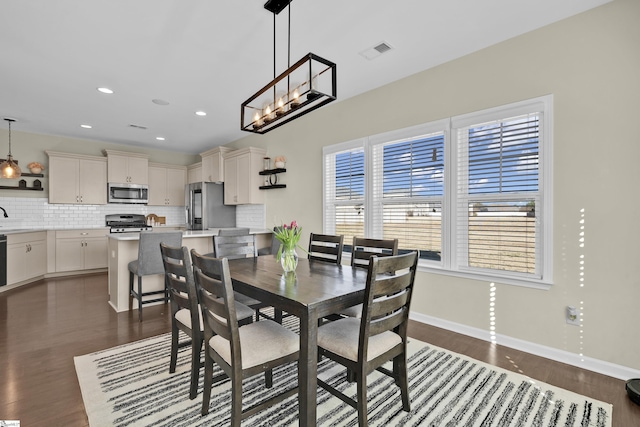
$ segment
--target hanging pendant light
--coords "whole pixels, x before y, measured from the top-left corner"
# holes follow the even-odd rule
[[[9,152],[6,159],[0,165],[0,175],[2,178],[15,179],[19,178],[21,175],[21,169],[13,159],[11,152],[11,123],[15,121],[15,119],[9,118],[4,118],[4,120],[8,122],[9,129],[9,133],[8,137],[9,141]]]
[[[291,21],[290,4],[292,0],[268,0],[263,7],[274,15],[274,79],[251,97],[241,104],[241,130],[254,133],[263,134],[335,100],[337,96],[337,79],[336,64],[310,52],[293,65],[290,64],[290,49]],[[276,77],[276,17],[285,7],[289,7],[288,40],[287,50],[288,69]]]

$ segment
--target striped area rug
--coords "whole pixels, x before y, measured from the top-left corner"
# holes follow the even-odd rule
[[[369,425],[374,426],[580,426],[611,427],[612,406],[484,363],[413,339],[409,345],[411,413],[402,411],[399,390],[387,376],[374,372],[368,376],[368,398]],[[177,372],[169,375],[170,333],[75,358],[75,365],[90,426],[155,426],[229,426],[230,390],[228,381],[213,388],[209,414],[205,418],[200,415],[202,400],[202,377],[198,396],[193,400],[188,400],[190,357],[190,347],[180,350]],[[357,426],[357,411],[318,387],[317,426]],[[288,365],[274,371],[274,388],[267,390],[264,385],[264,376],[255,376],[243,382],[243,406],[248,406],[298,381],[296,365]],[[293,397],[244,421],[241,425],[256,427],[298,425],[297,397]],[[318,364],[319,377],[355,397],[355,385],[345,382],[345,369],[325,359]]]

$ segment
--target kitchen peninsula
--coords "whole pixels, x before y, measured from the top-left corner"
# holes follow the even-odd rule
[[[109,303],[115,311],[120,312],[129,310],[130,301],[129,290],[129,274],[128,263],[138,258],[139,233],[114,233],[108,235],[108,269]],[[213,252],[213,236],[218,235],[219,229],[213,228],[206,230],[192,230],[183,232],[183,245],[202,254]],[[271,247],[271,231],[264,229],[251,229],[250,233],[256,235],[256,242],[257,248]],[[155,276],[144,276],[143,283],[145,290],[158,290],[163,289],[164,283],[162,275]]]

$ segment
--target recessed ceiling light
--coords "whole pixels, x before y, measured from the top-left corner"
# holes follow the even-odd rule
[[[163,137],[156,137],[156,140],[160,141],[164,141],[166,139]]]
[[[87,129],[91,129],[92,127],[91,125],[85,124],[81,124],[80,127]]]
[[[196,113],[195,114],[199,116],[206,116],[207,114],[206,112],[202,111],[196,111]]]
[[[153,99],[152,102],[157,105],[165,106],[171,104],[167,101],[162,99]]]
[[[113,90],[110,89],[105,87],[101,87],[97,88],[97,90],[102,93],[108,94],[112,94],[114,93]]]

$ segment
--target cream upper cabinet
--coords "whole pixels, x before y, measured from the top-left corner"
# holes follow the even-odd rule
[[[106,229],[80,229],[72,230],[56,231],[55,244],[56,260],[55,264],[56,268],[56,272],[73,271],[78,271],[90,269],[99,269],[106,268],[108,264],[108,244],[106,235],[109,231]]]
[[[107,161],[103,157],[87,156],[47,151],[49,158],[49,203],[82,204],[107,204]]]
[[[161,205],[168,206],[183,206],[185,202],[185,188],[187,176],[187,168],[183,166],[150,163],[148,168],[149,184],[149,200],[148,205],[152,205],[157,206]]]
[[[149,183],[148,170],[148,155],[139,153],[125,152],[110,150],[104,150],[108,160],[108,183],[122,183],[146,185]]]
[[[224,182],[226,177],[224,173],[224,159],[227,153],[231,152],[232,150],[226,147],[218,146],[200,154],[202,158],[202,181],[207,182]]]
[[[194,183],[203,182],[202,176],[202,164],[200,161],[199,163],[193,164],[188,166],[187,171],[187,183],[190,184]]]
[[[264,198],[263,194],[259,189],[262,181],[259,173],[263,167],[263,161],[266,151],[258,148],[249,147],[244,149],[236,150],[228,153],[225,158],[224,163],[225,178],[224,197],[224,203],[228,205],[249,204],[260,204],[264,203]]]
[[[40,276],[42,276],[46,273],[47,263],[47,247],[46,243],[47,233],[43,231],[44,232],[9,234],[7,238],[7,284],[9,285]]]

